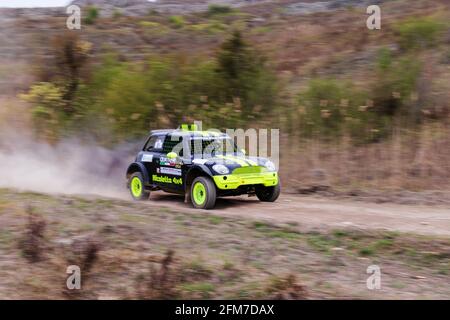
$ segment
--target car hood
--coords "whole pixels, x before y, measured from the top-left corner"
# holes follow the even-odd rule
[[[224,156],[216,156],[212,158],[204,159],[195,159],[192,161],[194,164],[198,164],[205,165],[210,168],[217,164],[221,164],[225,166],[232,172],[234,169],[244,167],[265,167],[266,162],[269,161],[267,158],[257,157],[248,157],[236,155],[226,155]]]

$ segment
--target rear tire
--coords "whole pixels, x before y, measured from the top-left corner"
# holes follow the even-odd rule
[[[263,202],[275,202],[278,198],[281,192],[281,187],[279,182],[276,186],[264,187],[264,186],[256,188],[256,194],[259,200]]]
[[[128,185],[132,198],[137,201],[141,201],[148,200],[150,193],[150,192],[145,190],[144,184],[144,180],[142,175],[140,172],[136,172],[131,175],[128,182]]]
[[[211,209],[215,206],[216,198],[216,188],[214,182],[208,177],[201,176],[196,178],[195,178],[190,189],[191,199],[192,203],[195,208],[202,209]]]

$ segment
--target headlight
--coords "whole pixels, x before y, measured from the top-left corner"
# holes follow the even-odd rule
[[[276,168],[273,162],[269,161],[268,160],[265,164],[265,167],[270,171],[276,171]]]
[[[220,174],[227,174],[229,173],[229,169],[225,166],[221,164],[217,164],[212,167],[214,171],[215,171]]]

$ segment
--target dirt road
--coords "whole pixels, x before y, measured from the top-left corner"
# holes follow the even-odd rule
[[[240,197],[221,199],[217,201],[216,209],[210,212],[216,215],[233,216],[243,216],[257,219],[272,220],[279,222],[295,223],[306,229],[312,229],[316,228],[325,229],[348,227],[367,229],[384,229],[392,231],[409,232],[420,234],[425,234],[445,236],[450,236],[450,206],[429,206],[419,205],[381,204],[347,200],[338,200],[326,198],[298,196],[292,195],[282,195],[276,203],[260,203],[256,197]],[[182,197],[157,192],[152,194],[148,205],[154,204],[178,209],[189,210],[197,212],[184,202]]]

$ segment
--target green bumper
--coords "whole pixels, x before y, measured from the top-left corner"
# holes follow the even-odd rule
[[[225,190],[231,190],[236,189],[240,186],[247,185],[254,185],[261,184],[267,187],[274,186],[278,184],[278,174],[275,172],[263,172],[265,173],[249,174],[234,174],[213,176],[214,181],[218,189]]]

